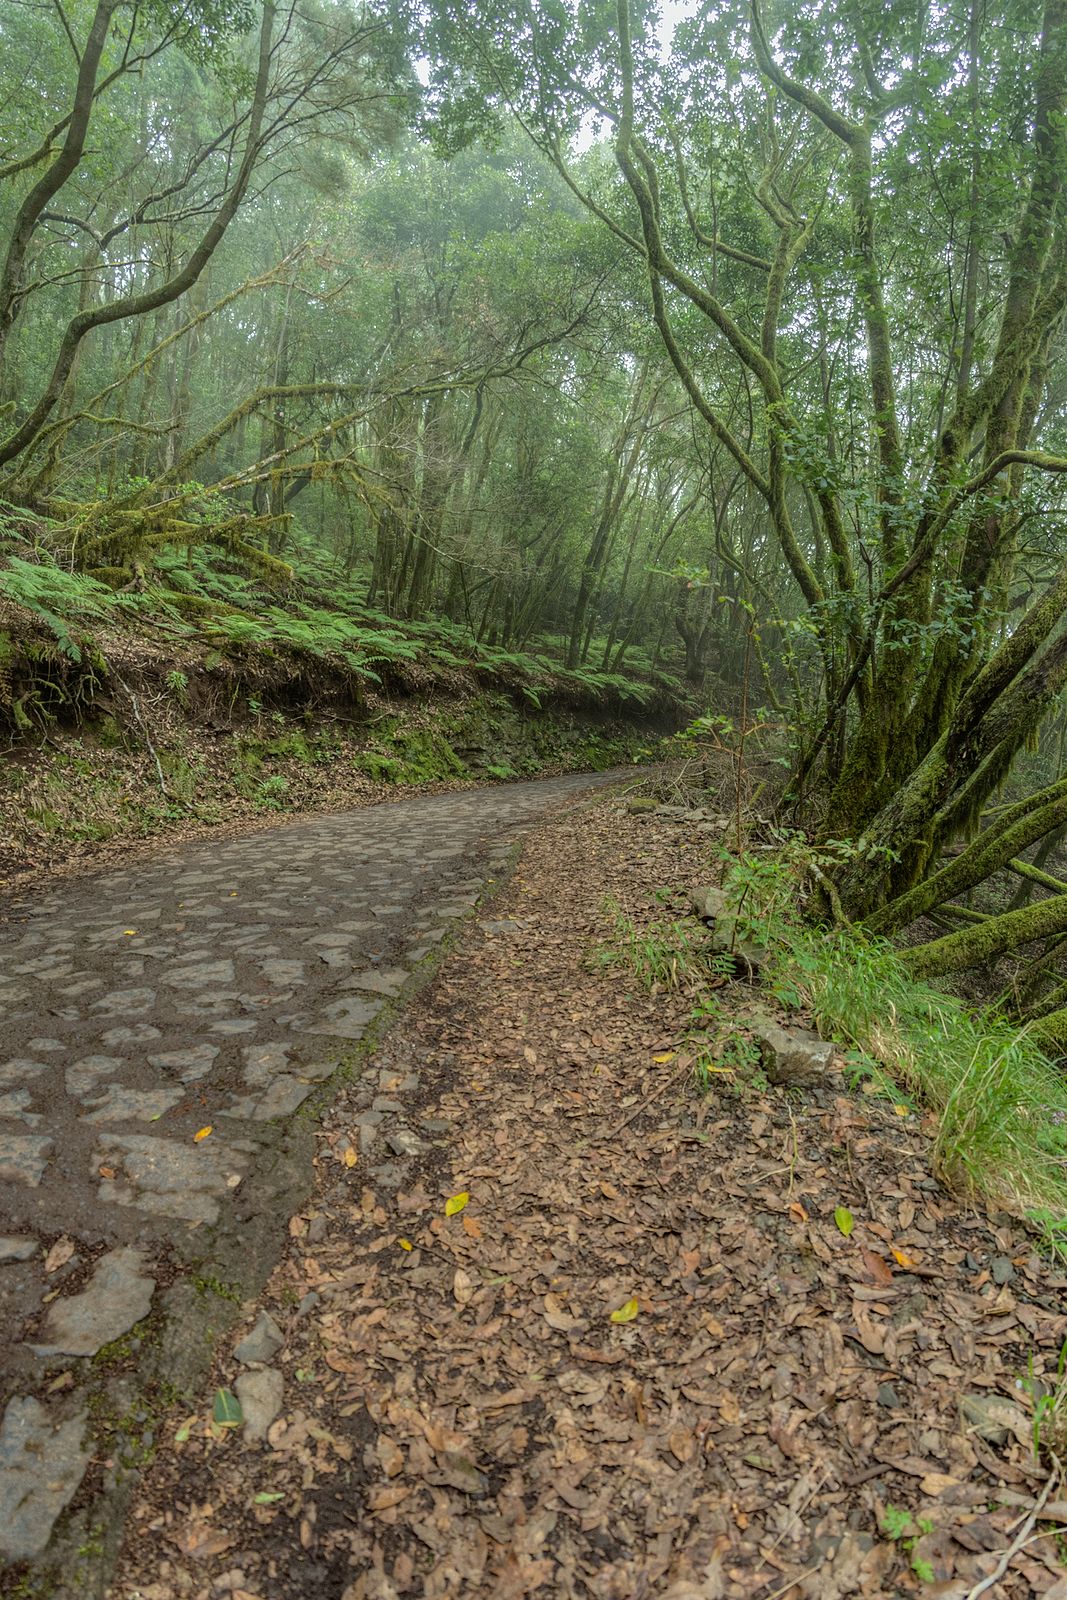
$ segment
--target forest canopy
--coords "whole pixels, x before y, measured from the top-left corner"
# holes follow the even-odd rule
[[[894,934],[1030,855],[1041,865],[1067,825],[1067,781],[1062,777],[1067,589],[1064,309],[1067,304],[1067,0],[909,5],[693,3],[662,10],[641,0],[247,4],[10,3],[0,21],[6,95],[0,183],[0,492],[14,551],[123,591],[175,583],[176,556],[242,564],[284,594],[309,562],[398,622],[445,621],[475,647],[544,651],[564,669],[648,681],[665,672],[705,710],[734,705],[741,687],[781,733],[777,817],[852,845],[827,887],[834,914]],[[1032,945],[1039,956],[1067,934],[1067,887],[1031,903],[1037,883],[923,948],[916,966],[935,977]],[[1047,1035],[1067,1037],[1067,1020],[1053,1007]]]

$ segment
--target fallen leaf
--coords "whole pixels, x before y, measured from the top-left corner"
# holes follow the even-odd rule
[[[414,1249],[412,1242],[405,1238],[399,1238],[398,1242],[401,1248],[410,1252]]]
[[[358,1158],[356,1150],[350,1145],[345,1148],[342,1158],[343,1162],[347,1168],[351,1168],[356,1165]]]
[[[639,1302],[634,1296],[622,1306],[610,1313],[610,1320],[614,1323],[629,1323],[637,1317],[639,1310]]]
[[[470,1193],[465,1191],[448,1198],[445,1205],[445,1215],[451,1217],[463,1211],[470,1199]]]
[[[462,1220],[462,1224],[464,1231],[468,1237],[477,1240],[483,1238],[483,1232],[480,1220],[475,1216],[469,1214],[465,1214]]]
[[[284,1499],[284,1494],[281,1492],[261,1491],[254,1496],[253,1503],[261,1505],[272,1504]]]
[[[108,1166],[99,1166],[98,1171],[100,1176],[108,1180],[113,1180],[116,1176],[116,1170]]]
[[[244,1418],[240,1402],[235,1394],[227,1388],[220,1388],[216,1391],[211,1418],[217,1427],[228,1429],[237,1428],[243,1424]]]
[[[847,1238],[853,1233],[854,1219],[851,1212],[843,1206],[835,1208],[834,1220],[840,1233]]]
[[[474,1293],[474,1284],[469,1274],[462,1268],[457,1268],[453,1280],[453,1294],[458,1304],[463,1305],[468,1304]]]
[[[199,1130],[194,1136],[194,1142],[199,1142],[207,1138],[212,1133],[213,1129],[211,1125],[207,1125]]]
[[[883,1257],[872,1251],[864,1248],[861,1253],[864,1264],[868,1272],[875,1282],[883,1287],[889,1287],[893,1282],[893,1275],[891,1270]]]
[[[672,1428],[669,1438],[669,1448],[677,1460],[683,1464],[689,1463],[696,1457],[698,1450],[698,1442],[692,1430],[680,1424]]]
[[[791,1202],[788,1208],[789,1215],[797,1222],[803,1222],[809,1220],[809,1215],[802,1204],[798,1202]]]
[[[69,1261],[74,1254],[75,1248],[72,1240],[65,1236],[55,1242],[46,1255],[44,1263],[44,1271],[50,1274]]]
[[[672,1051],[669,1051],[657,1054],[652,1057],[653,1062],[657,1064],[665,1064],[674,1059],[676,1052]]]
[[[892,1252],[893,1257],[902,1268],[909,1269],[915,1267],[918,1263],[904,1251],[893,1247]]]

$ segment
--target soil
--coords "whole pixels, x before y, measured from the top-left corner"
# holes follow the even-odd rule
[[[707,834],[629,813],[612,799],[549,821],[532,837],[514,882],[465,936],[371,1061],[371,1076],[424,1134],[399,1183],[359,1141],[359,1085],[341,1093],[321,1133],[315,1197],[289,1224],[289,1246],[261,1302],[283,1330],[284,1405],[260,1444],[211,1423],[212,1395],[159,1421],[160,1451],[138,1494],[110,1600],[367,1600],[597,1596],[599,1600],[834,1600],[841,1595],[1062,1600],[1067,1497],[1031,1444],[1030,1385],[1052,1382],[1067,1328],[1062,1279],[1011,1217],[980,1215],[942,1187],[931,1167],[931,1126],[901,1105],[852,1094],[839,1070],[811,1089],[768,1088],[738,1067],[696,1087],[686,1037],[692,995],[643,992],[625,967],[597,959],[613,936],[612,897],[642,926],[663,913],[653,896],[662,885],[702,881]],[[719,991],[741,1039],[753,994],[739,982]],[[228,1349],[219,1354],[215,1384],[232,1390],[242,1370]],[[975,1399],[1003,1426],[975,1426]]]

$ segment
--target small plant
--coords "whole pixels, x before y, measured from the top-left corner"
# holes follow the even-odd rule
[[[651,991],[693,990],[715,975],[713,965],[715,954],[710,947],[706,932],[700,925],[681,921],[667,923],[657,922],[641,931],[613,900],[604,904],[614,922],[614,937],[599,946],[593,957],[595,964],[604,967],[625,966],[631,969],[642,984]]]
[[[922,1582],[931,1583],[935,1581],[935,1573],[931,1564],[916,1553],[916,1547],[920,1538],[933,1530],[933,1524],[930,1520],[923,1518],[913,1520],[910,1512],[891,1503],[886,1505],[880,1526],[882,1532],[888,1539],[897,1544],[908,1555],[910,1568]]]
[[[184,672],[178,669],[174,669],[167,674],[166,681],[167,689],[174,697],[177,702],[184,707],[188,702],[188,677]]]
[[[288,779],[281,775],[274,775],[263,780],[256,788],[254,796],[255,802],[264,809],[278,811],[285,809],[285,798],[289,789]]]
[[[1046,1455],[1057,1465],[1067,1453],[1067,1340],[1060,1349],[1054,1380],[1037,1379],[1033,1370],[1033,1356],[1029,1360],[1027,1376],[1019,1380],[1019,1387],[1030,1393],[1033,1403],[1032,1437],[1035,1457]]]

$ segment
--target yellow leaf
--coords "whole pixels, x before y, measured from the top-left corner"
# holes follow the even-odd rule
[[[841,1206],[835,1209],[834,1216],[835,1223],[843,1236],[848,1237],[853,1233],[854,1221],[852,1214],[846,1207]]]
[[[347,1146],[342,1157],[344,1165],[348,1168],[353,1168],[356,1164],[358,1159],[356,1150],[351,1146]]]
[[[469,1202],[470,1196],[469,1192],[461,1192],[447,1199],[445,1209],[446,1216],[451,1217],[461,1212]]]
[[[894,1258],[901,1267],[907,1269],[914,1267],[917,1263],[903,1251],[893,1248],[891,1252]]]
[[[895,1114],[899,1117],[905,1117],[909,1115],[911,1109],[906,1104],[898,1103],[893,1106]]]
[[[124,932],[124,936],[135,936],[137,931],[138,930],[132,929],[125,929]]]
[[[211,1125],[207,1125],[199,1130],[194,1136],[194,1142],[199,1142],[205,1139],[212,1133],[213,1129]]]
[[[664,1064],[670,1062],[674,1057],[677,1052],[671,1051],[661,1053],[657,1054],[652,1057],[653,1062],[659,1064]]]
[[[413,1245],[407,1238],[399,1238],[398,1242],[401,1248],[409,1252],[413,1250]]]
[[[639,1301],[635,1297],[628,1300],[623,1306],[610,1313],[610,1320],[614,1323],[627,1323],[632,1321],[637,1317],[639,1310]]]

